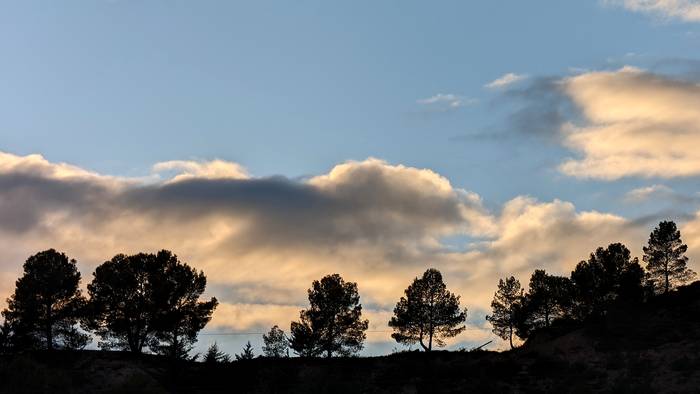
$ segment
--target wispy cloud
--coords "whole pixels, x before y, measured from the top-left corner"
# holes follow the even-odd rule
[[[453,110],[475,104],[479,101],[477,99],[465,97],[460,95],[448,93],[448,94],[439,93],[435,95],[424,99],[417,100],[417,103],[422,105],[444,110]]]
[[[654,185],[638,188],[628,191],[625,195],[624,199],[628,202],[640,202],[645,201],[653,197],[658,196],[668,196],[673,194],[673,190],[669,187],[664,185],[658,184],[654,184]]]
[[[700,22],[700,1],[696,0],[604,0],[603,4],[621,6],[631,11],[655,15],[662,18],[669,19],[676,19],[688,22]]]
[[[516,83],[523,80],[527,78],[528,76],[524,74],[508,73],[484,85],[487,88],[492,89],[496,89],[503,88]]]

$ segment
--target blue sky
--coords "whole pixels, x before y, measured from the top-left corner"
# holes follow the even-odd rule
[[[595,1],[489,2],[349,2],[344,4],[323,2],[251,2],[83,1],[52,3],[30,1],[5,4],[0,21],[0,49],[4,54],[0,69],[0,108],[2,148],[21,154],[40,152],[50,160],[64,161],[113,175],[144,175],[154,162],[177,159],[224,159],[244,164],[253,174],[299,176],[321,172],[344,160],[377,157],[396,163],[431,168],[448,177],[457,186],[470,188],[498,204],[523,192],[542,198],[566,198],[593,207],[592,195],[602,190],[598,184],[562,181],[552,169],[566,151],[539,141],[466,139],[465,135],[507,129],[508,107],[483,85],[507,73],[547,76],[568,74],[568,68],[607,69],[620,66],[632,52],[650,58],[684,57],[697,51],[700,41],[692,24],[664,22]],[[440,93],[460,95],[479,102],[453,111],[437,112],[416,102]]]
[[[376,330],[380,330],[407,281],[429,266],[438,266],[472,310],[470,323],[479,331],[497,278],[516,273],[524,283],[534,267],[564,274],[598,245],[623,240],[637,256],[652,226],[665,217],[678,221],[693,253],[700,244],[699,196],[700,156],[693,147],[700,145],[700,62],[693,56],[700,48],[700,2],[692,0],[354,2],[96,1],[6,2],[0,14],[0,177],[0,258],[0,293],[9,292],[22,259],[44,247],[57,247],[78,258],[87,279],[93,267],[116,253],[168,248],[210,275],[211,290],[222,302],[213,331],[260,331],[274,323],[286,327],[304,301],[306,286],[324,272],[337,271],[358,282]],[[390,340],[373,337],[370,354],[385,352],[395,346]],[[462,338],[452,347],[488,339],[487,335]],[[168,215],[188,221],[171,223]],[[226,346],[234,351],[243,339]]]

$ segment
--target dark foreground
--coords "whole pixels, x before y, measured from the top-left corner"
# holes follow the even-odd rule
[[[398,393],[467,392],[484,393],[521,392],[588,393],[700,392],[700,282],[669,296],[658,298],[640,308],[629,308],[609,314],[616,317],[582,327],[564,327],[542,333],[518,350],[502,353],[481,351],[466,352],[401,353],[382,357],[337,359],[260,359],[216,365],[197,363],[172,363],[159,356],[136,356],[126,353],[97,351],[38,353],[4,356],[0,360],[0,392],[93,393],[139,392],[144,393],[199,393],[218,392],[241,393]]]

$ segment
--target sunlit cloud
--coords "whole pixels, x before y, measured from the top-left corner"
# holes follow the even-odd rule
[[[570,122],[563,125],[561,130],[565,145],[581,154],[581,158],[567,160],[560,167],[561,172],[576,177],[612,180],[627,176],[671,178],[700,175],[700,152],[696,147],[700,142],[700,88],[695,82],[679,80],[657,75],[632,67],[625,67],[615,71],[590,72],[560,80],[560,88],[572,101],[584,117],[586,124],[580,125]]]
[[[154,173],[173,172],[177,173],[170,181],[176,182],[194,178],[213,179],[245,179],[249,178],[249,174],[245,168],[239,164],[221,160],[205,161],[186,161],[176,160],[156,163],[152,168]]]
[[[620,6],[631,11],[644,13],[654,15],[661,18],[668,19],[676,19],[688,22],[696,22],[700,21],[700,2],[696,0],[603,0],[604,4]]]

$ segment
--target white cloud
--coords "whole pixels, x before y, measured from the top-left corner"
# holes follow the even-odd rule
[[[508,73],[484,85],[486,88],[493,89],[497,89],[506,87],[516,83],[523,80],[527,78],[527,75],[521,74],[512,73]]]
[[[688,22],[696,22],[700,21],[700,1],[694,0],[605,0],[604,3],[608,4],[621,6],[632,11],[650,14],[667,19],[677,19]]]
[[[444,110],[452,110],[472,105],[478,102],[478,100],[454,94],[445,94],[440,93],[428,98],[417,100],[417,103],[422,105],[429,106],[436,108],[440,108]]]

